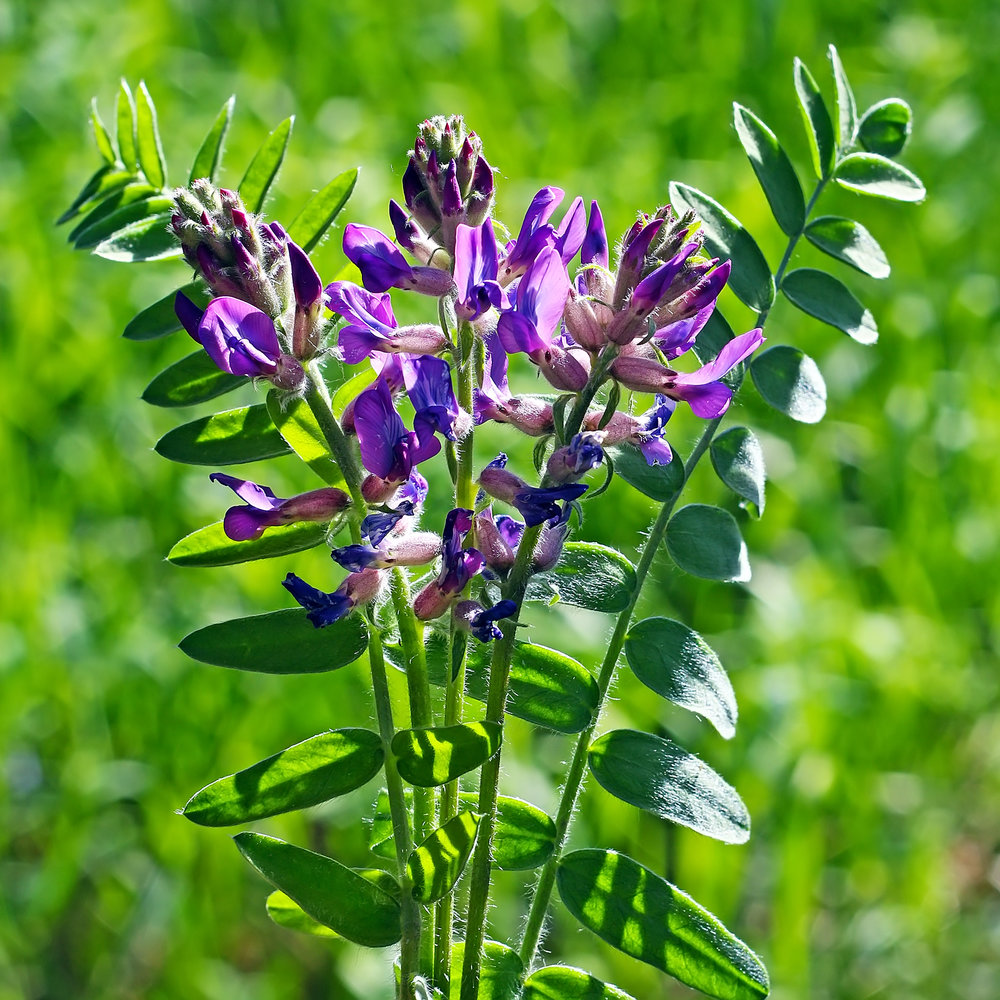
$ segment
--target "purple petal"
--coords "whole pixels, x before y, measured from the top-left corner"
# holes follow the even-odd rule
[[[343,241],[344,252],[361,270],[364,287],[371,292],[384,292],[398,282],[409,278],[412,270],[400,251],[391,240],[375,228],[351,223],[345,229]]]
[[[259,510],[266,511],[273,510],[285,502],[283,499],[277,498],[271,489],[263,486],[222,473],[212,473],[208,478],[212,481],[228,487],[239,497],[251,506]]]
[[[223,529],[228,538],[235,541],[243,541],[252,540],[260,537],[266,528],[281,523],[281,516],[274,511],[268,511],[247,506],[235,506],[228,509],[223,520]]]
[[[500,343],[507,354],[512,354],[521,352],[528,353],[538,350],[543,350],[549,345],[540,338],[533,322],[520,313],[511,311],[503,313],[498,320],[497,333]]]
[[[564,265],[569,263],[580,249],[583,243],[587,229],[586,214],[582,197],[577,196],[570,206],[556,231],[555,247],[559,251],[561,259]]]
[[[273,373],[277,368],[276,362],[281,352],[273,321],[264,312],[241,300],[224,296],[212,300],[202,317],[198,331],[198,338],[214,362],[223,370],[235,375],[255,376]]]
[[[679,375],[673,379],[673,386],[696,386],[716,381],[734,368],[760,346],[764,339],[760,327],[736,337],[725,345],[715,359],[694,372]]]
[[[338,592],[326,593],[318,590],[299,578],[295,574],[289,573],[282,584],[299,604],[308,610],[307,617],[317,629],[331,624],[350,613],[354,603],[349,597]]]
[[[430,422],[436,430],[450,440],[455,440],[454,424],[460,413],[452,384],[450,364],[441,359],[429,356],[421,357],[404,357],[402,363],[403,376],[408,395],[418,416]]]
[[[713,419],[724,414],[729,407],[733,391],[721,381],[704,384],[691,384],[672,387],[671,392],[677,397],[687,402],[695,414],[704,419]]]
[[[182,292],[178,292],[175,297],[174,304],[175,314],[185,330],[197,343],[201,343],[198,333],[198,328],[204,312]]]
[[[308,309],[321,299],[323,289],[322,283],[318,273],[305,252],[295,243],[289,240],[288,249],[292,284],[296,302],[301,308]]]
[[[570,282],[564,265],[557,250],[551,247],[543,251],[534,261],[518,284],[516,311],[531,321],[543,346],[550,344],[552,335],[559,326],[570,290]]]
[[[603,218],[596,200],[591,203],[590,219],[581,249],[581,261],[584,265],[591,264],[597,264],[605,268],[609,267],[609,248]]]
[[[354,324],[368,327],[384,336],[391,336],[398,324],[392,311],[390,296],[386,293],[374,294],[350,282],[344,281],[337,281],[328,285],[325,290],[325,298],[329,308]]]
[[[340,356],[344,362],[350,365],[354,365],[359,363],[374,352],[380,352],[386,345],[388,339],[380,335],[367,327],[358,325],[350,325],[338,331],[337,349]]]
[[[393,404],[390,390],[383,382],[377,381],[374,385],[363,391],[357,398],[354,405],[354,421],[363,463],[366,469],[383,479],[396,481],[406,478],[410,469],[403,470],[408,450],[408,435],[402,420]]]
[[[654,438],[641,442],[638,446],[648,465],[669,465],[672,459],[672,449],[666,440],[662,438]]]
[[[684,354],[693,347],[697,336],[710,318],[716,306],[716,301],[714,300],[692,316],[670,323],[658,329],[653,337],[656,345],[664,354],[668,360],[672,360]]]

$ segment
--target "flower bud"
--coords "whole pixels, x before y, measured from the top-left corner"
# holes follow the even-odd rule
[[[593,468],[603,461],[603,450],[601,446],[605,436],[602,431],[588,431],[574,436],[569,444],[554,451],[547,463],[546,470],[547,478],[557,484],[575,482]]]

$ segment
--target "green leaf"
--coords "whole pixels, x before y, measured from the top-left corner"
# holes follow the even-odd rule
[[[317,245],[348,201],[355,187],[360,168],[353,168],[340,174],[319,191],[313,195],[289,226],[289,237],[308,253]]]
[[[77,249],[92,249],[133,224],[144,222],[153,218],[161,219],[173,206],[173,200],[165,196],[157,196],[146,199],[127,203],[116,209],[79,232],[74,242]],[[171,235],[167,235],[172,248],[176,248],[176,244]],[[161,259],[156,257],[152,258],[142,257],[141,259]],[[140,259],[132,256],[128,259]]]
[[[120,160],[126,168],[133,171],[138,165],[138,154],[136,136],[136,116],[135,107],[130,89],[126,81],[121,79],[116,108],[117,140]]]
[[[833,216],[823,216],[810,223],[805,230],[805,235],[813,244],[826,253],[846,263],[852,267],[874,278],[882,279],[890,275],[890,265],[882,248],[866,228],[854,220]]]
[[[737,704],[730,681],[718,658],[702,637],[680,622],[661,617],[652,617],[639,622],[629,629],[624,647],[629,666],[642,683],[672,703],[705,717],[725,739],[733,738],[737,718]]]
[[[139,162],[143,172],[153,186],[162,189],[166,184],[166,165],[159,134],[155,106],[144,82],[140,82],[136,102],[136,110],[137,130],[136,135]]]
[[[92,241],[85,247],[80,243],[80,238],[84,233],[121,209],[136,202],[143,202],[159,193],[150,185],[144,181],[127,184],[97,204],[74,228],[69,234],[68,238],[77,248],[91,248],[96,241]],[[120,227],[121,223],[117,226],[113,226],[102,233],[102,238]]]
[[[111,166],[115,165],[117,159],[111,137],[98,111],[97,97],[93,97],[91,104],[91,121],[97,147],[102,158]]]
[[[867,110],[861,119],[858,129],[858,139],[866,151],[893,158],[901,152],[912,130],[912,111],[906,102],[898,98],[889,98],[877,103]]]
[[[269,458],[290,453],[290,449],[272,422],[265,404],[256,404],[203,417],[185,424],[167,433],[155,444],[155,449],[160,455],[173,461],[197,465],[232,465]]]
[[[587,754],[591,770],[601,785],[614,796],[662,818],[685,826],[714,839],[731,844],[746,843],[750,834],[750,817],[738,793],[704,762],[668,739],[637,730],[617,730],[605,734],[592,744]]]
[[[591,542],[569,542],[564,547],[562,557],[554,569],[532,577],[527,589],[526,600],[551,601],[556,595],[561,602],[587,609],[613,614],[619,613],[628,606],[635,583],[635,572],[631,563],[614,549]]]
[[[567,734],[579,732],[591,723],[599,701],[599,688],[591,673],[579,662],[563,653],[543,646],[517,641],[514,647],[510,678],[510,690],[505,712],[533,724]],[[491,645],[477,644],[469,648],[467,663],[467,692],[470,698],[486,702],[492,650]]]
[[[70,206],[57,220],[58,226],[93,208],[128,185],[136,181],[137,177],[133,171],[113,169],[110,165],[103,165],[91,176]]]
[[[202,528],[184,537],[172,547],[167,556],[168,561],[180,567],[214,567],[237,564],[260,559],[272,558],[310,549],[324,542],[327,532],[327,525],[307,522],[275,526],[267,529],[261,537],[255,540],[235,541],[227,538],[221,521]]]
[[[357,789],[367,783],[382,769],[384,754],[380,736],[365,729],[348,728],[322,733],[275,754],[246,769],[213,782],[193,795],[182,810],[182,816],[199,825],[215,827],[242,824],[286,812],[304,809]]]
[[[837,166],[833,179],[841,186],[864,195],[911,203],[922,201],[926,195],[926,189],[918,177],[903,166],[875,153],[854,153],[841,160]]]
[[[483,945],[483,956],[477,1000],[514,1000],[518,996],[519,986],[523,972],[523,964],[514,950],[498,942],[486,941]],[[449,1000],[459,1000],[464,959],[465,941],[458,941],[453,945],[450,976]]]
[[[694,211],[702,223],[706,247],[713,256],[732,260],[732,270],[728,285],[741,301],[758,312],[767,309],[774,300],[775,288],[770,268],[758,245],[739,221],[717,202],[702,192],[688,185],[672,182],[669,186],[670,200],[677,212]]]
[[[152,405],[163,407],[174,407],[194,405],[210,400],[246,384],[245,377],[231,375],[219,369],[203,349],[199,349],[171,365],[153,379],[142,393],[142,399]]]
[[[268,897],[266,903],[266,910],[269,918],[277,925],[287,929],[314,936],[334,939],[340,937],[335,931],[321,924],[308,915],[297,903],[284,893],[279,890],[274,890]]]
[[[276,176],[285,156],[295,116],[291,116],[278,125],[269,135],[254,157],[239,185],[239,192],[248,210],[255,213],[261,211],[268,191]]]
[[[225,103],[198,151],[191,168],[189,184],[200,178],[205,178],[214,181],[217,175],[225,140],[231,121],[235,103],[235,95],[232,95]]]
[[[350,664],[367,651],[369,633],[360,615],[350,615],[324,628],[315,628],[306,616],[305,609],[283,610],[209,625],[189,634],[177,645],[186,655],[201,662],[224,667],[273,674],[294,674],[332,671]]]
[[[767,973],[759,958],[712,915],[687,895],[629,857],[613,851],[590,849],[573,852],[561,860],[556,879],[562,900],[573,915],[586,927],[622,952],[665,971],[687,985],[720,1000],[757,1000],[770,992]]]
[[[125,262],[143,262],[177,258],[183,254],[170,225],[171,214],[167,212],[138,220],[123,227],[101,242],[94,248],[93,253],[106,259]]]
[[[481,765],[500,749],[501,729],[497,723],[486,721],[450,726],[400,730],[393,738],[391,746],[400,775],[409,783],[424,787],[431,787],[444,784]]]
[[[641,493],[661,503],[668,501],[680,490],[683,484],[683,462],[678,454],[674,453],[668,465],[648,465],[640,450],[635,446],[623,445],[609,448],[614,467],[615,474]]]
[[[841,149],[846,150],[852,146],[857,128],[857,116],[856,101],[845,71],[836,48],[831,44],[828,49],[828,54],[831,64],[836,87],[836,100],[838,127]]]
[[[333,460],[329,446],[317,420],[305,399],[284,400],[273,388],[267,395],[266,405],[273,424],[287,444],[327,485],[345,487],[346,483],[339,467]]]
[[[727,343],[734,339],[735,335],[731,326],[719,310],[715,309],[696,338],[693,350],[699,361],[704,365],[715,359]],[[741,362],[733,372],[742,371],[743,366]]]
[[[531,870],[544,864],[554,851],[557,832],[554,821],[539,808],[514,797],[498,796],[492,856],[494,868],[509,871]],[[369,822],[369,848],[378,856],[393,860],[396,856],[388,795],[384,789],[379,792],[373,816]],[[459,792],[458,801],[462,807],[474,810],[478,808],[478,794],[471,792]],[[406,790],[408,805],[412,800],[412,791]]]
[[[159,338],[172,334],[182,328],[174,309],[174,304],[177,292],[171,292],[136,315],[127,325],[123,333],[123,338],[135,341],[145,341]],[[204,286],[197,282],[193,282],[177,290],[199,305],[207,304],[208,296]]]
[[[668,523],[666,535],[667,550],[678,567],[690,574],[698,577],[726,582],[746,582],[752,577],[746,548],[735,520],[729,512],[714,506],[702,504],[689,504],[677,511]]]
[[[787,273],[782,281],[781,290],[790,301],[804,312],[842,331],[859,343],[866,345],[874,344],[878,338],[877,326],[873,316],[839,279],[821,270],[810,268],[800,268]]]
[[[759,515],[763,514],[765,506],[765,483],[766,477],[763,451],[759,441],[752,431],[744,427],[733,427],[714,439],[711,445],[711,459],[716,472],[722,482],[737,494],[754,505]]]
[[[473,849],[482,815],[468,810],[458,814],[428,836],[410,855],[407,865],[407,873],[412,884],[414,898],[423,903],[433,903],[447,895],[455,885],[463,872]]]
[[[353,401],[362,391],[373,383],[377,377],[377,373],[369,364],[341,385],[333,396],[331,407],[333,412],[337,419],[341,419],[349,403]]]
[[[787,235],[794,236],[800,232],[805,218],[805,204],[801,186],[789,158],[771,130],[752,111],[734,102],[734,121],[737,133],[767,199],[776,220],[781,228]]]
[[[260,834],[246,832],[235,835],[234,841],[245,858],[268,882],[291,898],[306,914],[350,941],[368,947],[385,947],[396,943],[401,936],[399,903],[389,893],[359,873],[327,857]]]
[[[805,423],[817,423],[825,415],[827,392],[825,383],[817,365],[811,358],[798,349],[787,345],[778,345],[768,349],[755,357],[750,366],[752,378],[763,399],[771,406],[795,420]]]
[[[828,177],[833,167],[836,154],[836,144],[831,119],[817,84],[815,80],[803,62],[796,57],[794,61],[794,82],[804,123],[810,143],[810,150],[814,168],[819,178]]]
[[[565,966],[547,966],[537,970],[529,976],[525,982],[521,1000],[635,1000],[630,995],[612,985],[605,983],[586,972],[577,968]]]

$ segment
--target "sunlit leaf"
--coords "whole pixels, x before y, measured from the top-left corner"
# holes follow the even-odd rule
[[[573,852],[562,859],[556,876],[560,895],[567,908],[582,924],[617,949],[670,974],[687,985],[720,1000],[758,1000],[770,992],[767,973],[759,958],[712,915],[687,895],[629,857],[613,851],[590,849]]]
[[[562,556],[554,569],[532,577],[527,590],[526,599],[550,602],[555,596],[562,602],[587,609],[609,613],[618,613],[628,606],[635,583],[635,571],[630,562],[614,549],[593,542],[569,542],[564,547]]]
[[[675,496],[683,484],[683,462],[678,454],[674,453],[670,463],[666,465],[649,465],[637,447],[624,445],[607,449],[611,455],[614,465],[615,474],[641,493],[661,503],[665,502]]]
[[[393,738],[391,746],[400,775],[411,784],[428,787],[444,784],[481,765],[500,749],[501,729],[495,722],[484,721],[450,726],[400,730]]]
[[[57,220],[57,224],[62,224],[81,214],[89,211],[114,194],[137,180],[137,176],[133,171],[116,169],[108,165],[103,165],[90,177],[70,206]]]
[[[888,277],[890,270],[889,262],[882,248],[866,228],[854,220],[832,216],[824,216],[816,219],[807,226],[804,234],[813,244],[826,253],[846,263],[865,274],[878,279]]]
[[[333,397],[331,407],[334,414],[338,420],[342,417],[347,407],[361,392],[375,381],[378,373],[370,365],[366,365],[356,374],[351,377],[338,388]]]
[[[638,730],[616,730],[603,735],[591,745],[587,755],[590,768],[600,784],[614,796],[662,818],[685,826],[714,839],[733,844],[747,842],[750,834],[750,816],[737,792],[707,764],[668,739]]]
[[[912,130],[912,111],[906,102],[898,98],[890,98],[879,102],[867,110],[862,117],[858,129],[858,139],[866,151],[893,158],[901,152]]]
[[[676,512],[668,523],[666,535],[666,546],[671,557],[682,570],[698,577],[726,582],[746,582],[752,577],[746,547],[735,520],[728,511],[707,504],[688,504]]]
[[[717,436],[712,442],[710,453],[713,466],[720,479],[738,495],[753,504],[759,514],[763,514],[765,505],[765,485],[766,475],[763,451],[759,441],[752,431],[744,427],[733,427]]]
[[[170,431],[157,442],[155,449],[160,455],[173,461],[197,465],[232,465],[288,454],[291,450],[272,423],[265,404],[255,404],[200,418]]]
[[[756,242],[738,220],[717,202],[699,190],[688,185],[672,182],[669,186],[670,200],[676,211],[694,211],[702,223],[706,247],[713,256],[733,261],[728,286],[749,308],[759,311],[767,309],[774,300],[775,290],[773,277],[769,266]]]
[[[800,233],[805,217],[805,204],[801,186],[789,158],[771,130],[752,111],[734,102],[734,121],[737,133],[764,192],[777,222],[785,233],[791,236]]]
[[[837,183],[846,188],[861,194],[904,202],[921,202],[926,195],[926,189],[918,177],[902,165],[875,153],[854,153],[843,159],[837,166],[834,177]]]
[[[153,186],[162,189],[166,183],[166,165],[159,133],[155,106],[144,82],[140,82],[136,100],[136,117],[137,129],[136,133],[138,157],[142,171]]]
[[[271,390],[268,395],[266,405],[273,424],[287,444],[327,485],[341,487],[346,485],[339,466],[333,460],[330,449],[318,421],[304,398],[289,400],[283,397],[275,390]]]
[[[856,101],[845,71],[835,46],[831,44],[828,49],[828,56],[830,60],[836,88],[836,101],[838,128],[841,150],[847,150],[853,143],[857,127],[857,118]]]
[[[534,971],[525,982],[521,1000],[635,1000],[630,995],[610,984],[605,983],[581,969],[565,966],[547,966]]]
[[[144,262],[178,258],[183,254],[170,226],[171,214],[167,212],[141,219],[125,226],[97,244],[93,251],[96,255],[110,260],[126,262]]]
[[[340,174],[319,191],[313,195],[289,226],[289,237],[308,253],[317,245],[348,201],[354,189],[359,171],[357,167]]]
[[[796,57],[794,61],[794,82],[803,119],[809,139],[811,156],[814,168],[819,178],[828,177],[833,167],[836,154],[836,143],[832,124],[829,113],[815,80],[803,62]]]
[[[750,366],[752,378],[763,399],[771,406],[795,420],[805,423],[816,423],[825,415],[827,392],[825,383],[817,365],[811,358],[798,349],[787,345],[778,345],[768,349],[755,357]]]
[[[145,181],[129,183],[98,203],[71,231],[68,238],[79,249],[89,249],[102,239],[126,223],[152,213],[146,212],[129,219],[124,219],[116,225],[112,224],[110,228],[101,228],[100,224],[111,216],[117,216],[120,210],[138,202],[145,203],[159,192]],[[92,234],[84,235],[92,228],[101,235],[97,239],[93,239]],[[163,212],[162,207],[156,211]],[[162,197],[156,200],[162,201]]]
[[[297,903],[284,893],[279,890],[275,890],[268,897],[266,903],[266,911],[269,917],[275,924],[284,928],[318,937],[334,939],[340,937],[336,932],[310,917]]]
[[[792,303],[808,314],[842,331],[859,343],[866,345],[874,344],[878,338],[877,325],[873,316],[839,279],[821,270],[810,268],[800,268],[787,273],[782,281],[781,290]]]
[[[172,334],[182,328],[174,309],[174,304],[177,292],[171,292],[137,314],[127,325],[123,333],[123,338],[135,341],[143,341],[155,339]],[[208,300],[208,293],[200,282],[192,282],[178,290],[199,305],[204,306]]]
[[[241,824],[286,812],[303,809],[347,793],[364,785],[381,770],[384,754],[380,736],[365,729],[349,728],[319,734],[269,757],[248,768],[213,782],[193,795],[182,810],[184,817],[199,825],[215,827]]]
[[[136,124],[135,107],[130,88],[126,81],[122,78],[117,99],[116,112],[117,134],[117,141],[119,153],[119,159],[128,170],[134,170],[138,165],[138,155],[136,135]]]
[[[248,211],[256,213],[261,211],[267,194],[279,170],[286,152],[295,116],[291,116],[278,125],[270,134],[256,154],[239,185],[239,192]]]
[[[189,184],[202,177],[214,181],[217,174],[226,137],[231,121],[235,103],[235,94],[226,101],[198,151],[191,168]]]
[[[731,683],[717,656],[701,636],[680,622],[661,617],[652,617],[639,622],[629,629],[624,648],[630,668],[642,683],[669,701],[709,720],[724,738],[729,739],[734,735],[737,718],[737,705]]]
[[[204,402],[246,385],[246,379],[221,371],[203,349],[199,349],[171,365],[153,379],[142,393],[142,399],[152,405],[163,407],[189,406]]]
[[[481,817],[478,813],[468,810],[458,814],[432,833],[412,851],[407,864],[407,872],[412,885],[414,898],[423,903],[432,903],[448,894],[460,878],[473,849]]]
[[[101,157],[110,165],[115,165],[117,158],[112,139],[98,111],[97,97],[93,97],[91,104],[91,121],[96,144]]]
[[[235,835],[234,841],[245,858],[268,882],[291,898],[309,916],[351,941],[369,947],[385,947],[396,943],[401,936],[399,903],[385,890],[351,869],[327,857],[260,834],[246,832]]]
[[[484,941],[483,952],[477,1000],[515,1000],[518,995],[523,966],[517,953],[506,945],[493,941]],[[456,941],[453,947],[450,976],[450,991],[448,1000],[459,1000],[460,995],[465,947],[465,941]]]
[[[328,525],[308,522],[276,526],[267,529],[259,539],[236,541],[227,538],[221,521],[202,528],[184,537],[172,547],[167,556],[168,561],[178,566],[206,568],[237,564],[260,559],[272,558],[310,549],[324,542]]]
[[[350,615],[324,628],[316,629],[307,618],[305,609],[287,609],[210,625],[189,634],[178,645],[185,654],[198,661],[223,667],[264,673],[287,674],[324,672],[338,669],[353,662],[367,651],[368,630],[360,615]]]

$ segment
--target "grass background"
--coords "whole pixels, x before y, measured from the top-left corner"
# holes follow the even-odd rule
[[[809,428],[769,413],[749,386],[733,415],[761,430],[771,478],[765,518],[743,523],[755,574],[745,589],[696,582],[660,563],[643,608],[681,618],[710,638],[730,670],[742,710],[737,736],[728,744],[624,676],[606,724],[666,725],[740,789],[755,820],[750,845],[727,848],[681,830],[672,856],[677,881],[762,953],[778,999],[992,1000],[1000,983],[1000,714],[997,643],[1000,284],[998,280],[995,49],[1000,9],[989,0],[921,3],[745,0],[719,5],[587,0],[399,4],[181,0],[89,4],[0,2],[0,67],[7,97],[0,144],[0,335],[4,361],[0,433],[0,783],[0,1000],[19,998],[376,998],[384,995],[386,955],[294,936],[267,923],[263,887],[221,832],[194,828],[172,813],[199,786],[329,726],[363,724],[371,712],[362,669],[288,679],[230,673],[189,663],[173,646],[202,623],[287,604],[277,579],[291,568],[319,582],[316,555],[204,573],[159,561],[176,538],[218,516],[224,500],[200,470],[170,465],[150,450],[179,415],[150,409],[137,398],[154,373],[189,349],[179,340],[124,344],[118,335],[131,314],[183,281],[178,263],[126,267],[72,252],[52,223],[97,163],[84,121],[92,93],[109,115],[119,75],[152,89],[176,181],[224,99],[239,95],[223,179],[234,185],[266,131],[294,111],[297,131],[268,214],[284,219],[333,174],[359,163],[364,169],[348,218],[384,226],[384,203],[396,193],[415,121],[435,112],[464,112],[500,171],[499,215],[515,225],[532,192],[546,182],[599,199],[612,231],[665,200],[668,179],[690,182],[719,197],[756,235],[773,264],[784,246],[730,125],[732,99],[749,105],[773,127],[806,177],[806,147],[791,86],[791,58],[802,56],[830,95],[824,48],[837,44],[862,106],[895,93],[913,104],[917,130],[903,159],[928,183],[927,204],[902,207],[832,191],[820,211],[858,215],[888,251],[894,271],[887,283],[841,274],[879,319],[881,343],[866,349],[780,303],[767,330],[771,343],[796,343],[819,360],[831,391],[827,420]],[[584,799],[574,843],[614,845],[665,871],[668,835],[660,823],[592,788]],[[550,946],[641,998],[691,995],[651,970],[615,954],[558,911]],[[370,787],[304,816],[272,820],[260,828],[360,860],[365,849],[357,817],[375,793]],[[551,808],[550,782],[570,744],[516,723],[506,786]],[[589,510],[589,537],[638,537],[652,505],[618,488]],[[552,613],[544,636],[594,666],[610,626],[602,617]],[[522,878],[498,875],[497,933],[517,929]],[[298,470],[278,462],[264,472],[275,487],[308,487]],[[325,275],[340,266],[337,237],[316,252]],[[706,467],[693,486],[696,499],[723,498]],[[751,320],[731,299],[726,312],[739,330]],[[695,430],[690,415],[672,431],[679,444]]]

